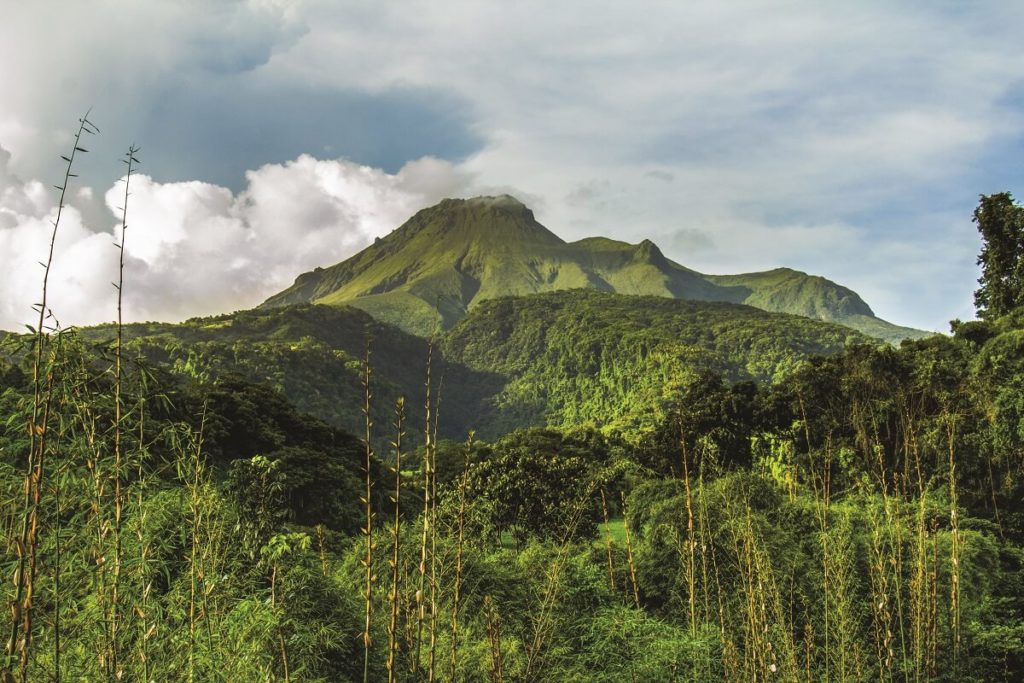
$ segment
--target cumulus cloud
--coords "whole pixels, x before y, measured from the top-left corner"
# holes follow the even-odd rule
[[[18,102],[0,112],[0,140],[13,153],[15,166],[27,177],[50,177],[69,140],[67,124],[91,106],[100,128],[126,137],[124,146],[141,132],[152,111],[159,112],[168,105],[159,101],[173,83],[203,84],[230,76],[241,77],[267,63],[276,52],[289,48],[307,31],[302,0],[186,0],[138,3],[125,0],[103,0],[97,3],[8,3],[0,27],[0,85],[7,103]],[[95,159],[88,161],[108,173],[118,165]],[[222,94],[231,92],[221,81]]]
[[[394,174],[341,160],[319,160],[305,154],[290,162],[263,166],[248,173],[246,190],[236,194],[223,187],[201,182],[161,183],[142,173],[131,178],[126,244],[125,316],[131,320],[176,320],[253,306],[291,283],[297,274],[342,260],[400,224],[418,209],[446,197],[463,195],[472,179],[442,160],[427,158],[411,161]],[[103,194],[107,210],[103,225],[87,225],[77,204],[91,205],[92,193],[85,190],[74,197],[62,216],[50,284],[50,305],[61,324],[89,324],[113,319],[115,294],[110,281],[116,277],[116,250],[113,246],[125,189],[119,182]],[[0,251],[7,266],[0,271],[0,328],[12,329],[32,320],[31,304],[38,301],[42,272],[37,262],[45,257],[56,200],[36,181],[22,182],[0,162]]]
[[[968,11],[949,3],[895,3],[873,0],[845,5],[808,1],[650,3],[641,11],[626,3],[560,2],[481,3],[468,0],[367,3],[361,0],[230,0],[139,3],[105,0],[99,6],[63,3],[60,23],[38,3],[13,4],[0,25],[0,85],[7,106],[0,114],[0,139],[12,153],[10,167],[24,178],[47,178],[68,136],[53,133],[93,100],[105,132],[143,145],[147,172],[159,181],[199,179],[229,188],[228,194],[182,184],[167,201],[189,197],[199,208],[227,202],[226,215],[256,233],[239,202],[257,187],[247,170],[308,154],[340,156],[399,175],[404,162],[427,155],[448,160],[448,167],[424,168],[420,175],[470,173],[479,189],[510,191],[531,205],[540,219],[568,240],[598,233],[631,241],[655,237],[669,256],[704,272],[792,265],[865,289],[876,312],[900,322],[935,328],[962,311],[974,284],[977,240],[969,218],[978,193],[1020,188],[1019,143],[1024,136],[1019,91],[1024,79],[1024,9],[998,0],[973,3]],[[279,219],[313,227],[336,218],[330,201],[317,200]],[[76,202],[87,230],[110,218],[99,194]],[[147,246],[164,255],[186,247],[170,224],[168,234]],[[89,171],[114,178],[120,169],[97,158]],[[280,211],[267,184],[262,193],[267,214]],[[315,252],[315,237],[293,248]],[[29,195],[8,199],[29,206]]]

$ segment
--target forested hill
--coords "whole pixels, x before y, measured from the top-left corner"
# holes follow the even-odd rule
[[[357,307],[304,305],[248,311],[172,324],[135,324],[124,327],[129,349],[179,374],[210,378],[236,373],[277,389],[300,409],[354,433],[362,433],[363,365],[368,343],[373,374],[373,416],[378,424],[387,424],[396,398],[405,395],[408,403],[410,434],[422,434],[428,354],[432,353],[435,379],[443,377],[441,434],[461,439],[469,428],[491,437],[519,427],[580,424],[617,426],[635,434],[640,426],[650,426],[676,388],[705,371],[717,372],[732,380],[777,380],[811,355],[835,353],[850,343],[870,340],[849,328],[735,304],[627,296],[588,290],[572,290],[524,297],[508,297],[485,301],[434,343],[375,320]],[[85,329],[84,335],[96,341],[113,339],[112,326]]]
[[[888,342],[925,336],[925,332],[891,324],[874,316],[870,307],[854,291],[826,279],[786,268],[759,273],[725,276],[704,275],[670,260],[648,239],[635,245],[599,236],[568,243],[537,222],[532,211],[512,196],[449,199],[421,211],[396,230],[341,263],[300,275],[291,287],[265,301],[264,308],[299,303],[349,304],[364,309],[375,317],[423,337],[450,328],[482,301],[502,296],[515,296],[578,288],[681,299],[743,303],[769,311],[789,313],[846,325]]]
[[[586,290],[573,290],[523,297],[507,297],[483,302],[443,338],[446,355],[475,370],[494,372],[506,379],[503,387],[484,407],[478,421],[496,435],[524,425],[577,426],[605,426],[634,434],[652,426],[661,416],[668,400],[683,386],[709,371],[733,381],[769,381],[781,379],[812,355],[830,355],[853,343],[872,340],[848,328],[786,314],[770,313],[744,305],[616,295]]]
[[[483,300],[454,328],[430,342],[375,320],[357,308],[302,304],[192,320],[180,325],[146,324],[18,335],[0,345],[0,535],[0,601],[7,606],[7,647],[0,649],[0,681],[368,681],[676,682],[929,681],[1015,683],[1024,679],[1024,235],[1024,210],[1005,194],[983,198],[974,218],[984,239],[976,321],[952,323],[952,333],[890,346],[838,325],[732,304],[622,295],[585,289]],[[455,440],[411,438],[423,424],[436,424]],[[295,408],[294,402],[346,428],[336,429]]]

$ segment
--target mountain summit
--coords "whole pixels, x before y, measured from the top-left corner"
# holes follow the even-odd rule
[[[349,304],[422,337],[453,326],[475,305],[485,299],[582,288],[627,294],[746,304],[769,311],[789,313],[839,323],[891,342],[926,333],[894,325],[875,317],[869,306],[852,290],[820,277],[785,268],[765,272],[723,276],[705,275],[671,261],[648,239],[635,245],[598,236],[567,243],[538,222],[529,208],[510,195],[447,200],[420,211],[394,231],[343,262],[300,275],[292,286],[265,301],[263,308],[300,303]]]

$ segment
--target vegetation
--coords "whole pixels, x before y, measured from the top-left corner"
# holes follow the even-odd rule
[[[0,441],[0,525],[5,546],[0,591],[8,627],[0,680],[375,681],[1017,681],[1024,673],[1024,309],[989,307],[981,321],[953,322],[953,334],[891,346],[868,343],[842,328],[742,307],[568,292],[486,303],[437,344],[368,333],[365,316],[310,306],[192,321],[178,330],[154,325],[79,332],[57,329],[48,314],[44,282],[39,324],[30,335],[5,337],[0,373],[0,407],[7,419]],[[212,335],[234,345],[256,331],[272,351],[308,338],[307,347],[358,373],[359,393],[346,408],[362,416],[359,437],[300,411],[279,388],[235,375]],[[513,429],[486,439],[442,440],[440,428],[465,385],[448,381],[461,371],[469,378],[512,377],[499,397],[537,396],[558,428]],[[384,378],[388,363],[409,369],[423,412],[409,416],[411,398]],[[361,355],[326,346],[331,335],[353,336]],[[414,446],[405,435],[415,421],[424,437]],[[498,426],[506,405],[488,404]]]
[[[974,214],[974,220],[984,240],[984,246],[978,258],[978,264],[984,268],[979,282],[980,286],[975,295],[975,301],[980,317],[995,317],[1004,315],[1024,305],[1024,208],[1016,204],[1011,194],[1006,192],[988,196],[983,196]]]
[[[535,220],[533,213],[515,198],[505,195],[464,200],[449,199],[423,210],[387,236],[342,263],[300,275],[293,286],[267,300],[264,308],[310,302],[355,306],[410,333],[426,337],[453,326],[485,300],[583,288],[629,295],[657,296],[677,299],[742,303],[773,312],[789,313],[842,324],[896,345],[901,339],[928,336],[920,330],[897,326],[875,317],[870,308],[855,292],[823,278],[784,268],[765,272],[726,276],[703,275],[669,260],[647,239],[635,245],[606,238],[590,238],[567,244]]]
[[[484,301],[456,327],[437,339],[435,362],[447,388],[441,434],[460,441],[471,428],[490,440],[514,429],[535,426],[601,426],[635,435],[655,422],[675,389],[701,370],[713,370],[732,380],[769,380],[781,378],[812,354],[836,352],[849,343],[870,341],[849,328],[733,304],[682,301],[657,297],[633,297],[583,290]],[[272,386],[301,410],[355,434],[363,433],[363,359],[367,340],[371,338],[375,359],[375,400],[371,408],[372,421],[381,426],[391,423],[390,408],[401,395],[407,397],[409,443],[422,445],[426,391],[421,377],[430,342],[374,320],[358,308],[307,304],[189,320],[181,324],[143,323],[124,326],[125,348],[176,374],[211,379],[232,374]],[[109,344],[117,334],[112,326],[83,329],[85,339]],[[385,453],[388,437],[378,433],[374,446]]]
[[[581,290],[485,301],[444,338],[446,355],[477,371],[490,371],[508,379],[502,388],[480,405],[481,412],[475,421],[482,435],[497,435],[528,425],[545,425],[563,428],[591,426],[635,438],[663,418],[673,396],[702,372],[712,371],[732,381],[781,379],[811,355],[835,353],[849,343],[870,341],[848,328],[790,315],[772,314],[742,305],[672,300],[660,297],[633,297]]]

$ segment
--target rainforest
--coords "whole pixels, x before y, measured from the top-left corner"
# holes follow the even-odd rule
[[[566,243],[538,223],[525,205],[507,196],[441,202],[342,264],[305,275],[259,308],[176,323],[127,323],[121,314],[131,204],[126,186],[118,246],[116,323],[87,327],[59,326],[47,304],[47,280],[42,279],[34,326],[2,335],[0,467],[3,681],[924,681],[1017,681],[1024,676],[1024,211],[1009,193],[982,196],[973,217],[983,243],[976,320],[953,320],[949,334],[928,334],[880,320],[854,291],[790,269],[728,277],[704,275],[668,260],[654,244],[595,239]],[[96,131],[85,116],[67,162],[60,207],[84,140]],[[138,161],[134,147],[125,154],[127,186]]]

